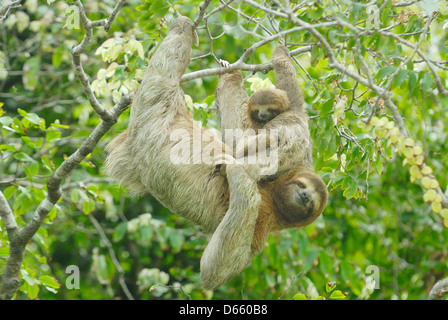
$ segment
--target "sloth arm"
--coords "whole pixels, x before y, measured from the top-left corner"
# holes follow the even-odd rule
[[[287,94],[290,101],[290,110],[294,111],[298,111],[302,113],[306,116],[306,112],[304,111],[303,106],[304,102],[303,93],[297,81],[296,76],[296,72],[294,67],[289,57],[289,50],[283,45],[279,45],[274,51],[271,57],[271,62],[273,66],[276,73],[276,88],[279,89],[284,90]]]
[[[226,169],[230,192],[229,208],[212,237],[205,250],[201,259],[201,278],[205,289],[214,289],[220,286],[244,270],[251,261],[255,253],[252,249],[255,227],[261,201],[261,197],[258,190],[257,181],[249,177],[247,173],[241,166],[229,164]]]
[[[237,70],[220,76],[218,84],[216,88],[215,98],[217,109],[217,115],[219,119],[221,128],[222,131],[226,129],[240,129],[245,130],[248,126],[249,120],[247,112],[247,107],[249,98],[243,83],[243,76],[241,72]],[[222,132],[222,135],[225,136],[225,132]]]

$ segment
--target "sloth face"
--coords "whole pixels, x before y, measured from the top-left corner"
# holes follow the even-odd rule
[[[261,126],[265,124],[276,117],[277,115],[281,113],[277,106],[273,105],[253,105],[250,112],[250,119],[254,122]]]
[[[265,88],[257,91],[250,97],[248,104],[248,115],[251,122],[254,127],[260,128],[283,112],[287,111],[289,108],[289,100],[287,95],[285,91],[279,89],[269,88]]]
[[[307,225],[319,217],[325,206],[328,197],[326,187],[320,177],[316,174],[312,172],[303,172],[292,176],[292,178],[280,183],[274,191],[275,207],[277,216],[282,224],[287,227],[295,227]]]
[[[320,196],[316,191],[312,183],[305,177],[301,177],[293,181],[289,184],[286,190],[285,198],[286,202],[307,216],[312,215],[315,205],[315,201],[320,202]]]

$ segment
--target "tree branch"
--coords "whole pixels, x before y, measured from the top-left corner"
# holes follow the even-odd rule
[[[206,0],[200,4],[199,7],[199,11],[198,15],[194,21],[193,24],[193,28],[196,29],[198,25],[202,22],[204,18],[205,12],[211,1],[212,0]]]
[[[107,33],[110,29],[118,13],[126,2],[128,0],[120,0],[116,5],[113,10],[111,14],[107,20],[104,27],[104,28]]]
[[[429,300],[442,300],[448,293],[448,278],[446,278],[441,280],[440,280],[434,285],[429,294],[428,299]]]
[[[75,3],[79,10],[80,19],[84,27],[85,31],[85,35],[82,41],[77,45],[72,48],[73,63],[75,68],[76,73],[80,81],[84,91],[91,105],[98,115],[105,121],[111,121],[112,117],[110,113],[103,107],[97,99],[91,87],[88,77],[84,71],[82,65],[81,59],[81,55],[87,48],[91,41],[93,33],[93,26],[91,21],[86,17],[85,10],[80,0],[76,0]],[[120,1],[117,5],[117,7],[120,3],[124,1]]]
[[[411,1],[402,3],[397,3],[392,5],[392,7],[405,7],[410,6],[417,3],[423,1],[421,0],[415,0]]]
[[[21,0],[13,0],[15,1],[6,0],[0,8],[0,22],[4,20],[8,15],[11,9],[21,7],[21,3],[20,5]]]
[[[12,210],[2,192],[0,190],[0,217],[2,220],[7,231],[10,230],[17,229],[17,224],[14,217]]]

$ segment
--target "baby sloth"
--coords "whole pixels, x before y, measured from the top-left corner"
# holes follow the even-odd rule
[[[251,96],[248,102],[248,115],[250,123],[250,127],[254,129],[263,129],[267,123],[282,113],[290,109],[290,104],[288,96],[286,92],[282,90],[273,88],[265,88],[257,91]]]
[[[249,97],[244,84],[244,76],[240,71],[234,70],[220,76],[215,95],[217,108],[217,114],[220,122],[223,139],[231,148],[236,144],[235,153],[237,159],[244,159],[255,152],[260,170],[259,180],[271,180],[294,167],[305,168],[312,172],[312,142],[308,126],[308,115],[304,107],[303,93],[296,78],[296,72],[290,58],[288,49],[281,44],[274,51],[271,57],[271,63],[275,72],[275,88],[266,88],[258,90]],[[235,137],[232,143],[232,137],[227,135],[228,129],[239,129],[248,134]],[[275,173],[265,170],[261,174],[261,168],[277,168]],[[231,67],[227,61],[220,60],[220,64],[227,68]],[[263,158],[264,154],[268,155]]]

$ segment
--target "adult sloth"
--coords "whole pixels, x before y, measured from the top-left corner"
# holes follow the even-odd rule
[[[234,164],[234,158],[220,139],[194,122],[185,105],[184,94],[179,85],[181,77],[185,71],[190,60],[191,44],[196,35],[192,22],[187,17],[179,17],[172,24],[168,34],[151,59],[131,108],[129,128],[108,145],[109,154],[106,160],[107,173],[135,194],[149,193],[174,213],[181,215],[201,226],[204,230],[213,233],[201,259],[201,278],[205,289],[215,289],[242,271],[251,261],[254,255],[262,250],[269,232],[275,230],[306,225],[312,222],[322,213],[326,200],[325,184],[320,185],[310,172],[297,169],[288,172],[276,180],[259,185],[248,173],[243,165]],[[173,150],[192,150],[186,162],[173,161]],[[216,164],[221,162],[226,159],[226,176],[219,174]],[[196,161],[211,150],[215,151],[210,161]],[[309,181],[310,185],[306,192],[300,188],[299,180]]]

